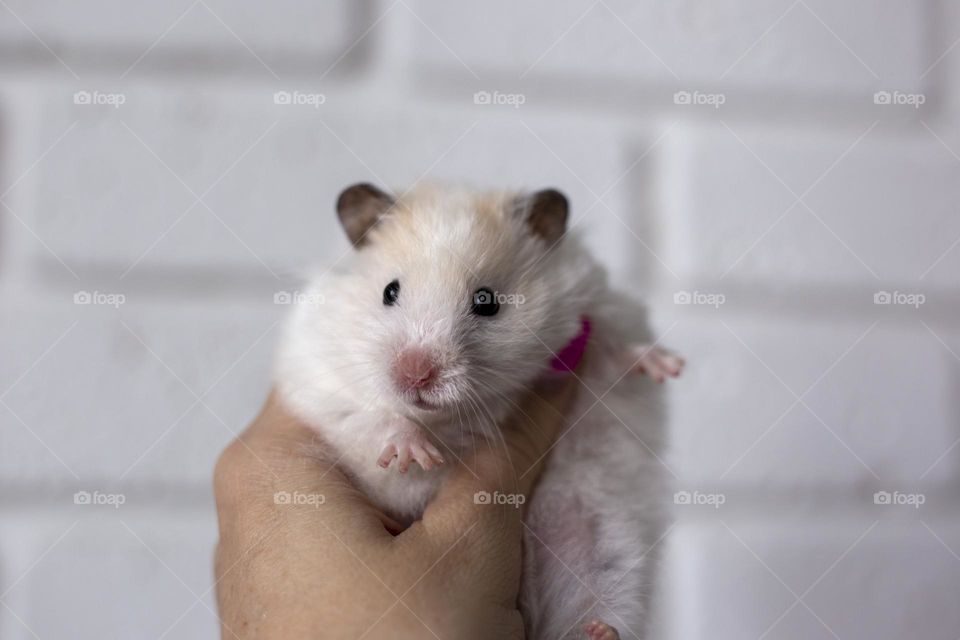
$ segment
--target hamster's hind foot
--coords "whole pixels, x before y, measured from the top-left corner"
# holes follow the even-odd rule
[[[646,374],[658,383],[662,383],[669,377],[678,377],[682,371],[685,364],[683,359],[658,346],[646,344],[635,344],[630,347],[624,356],[624,366],[629,367],[631,372],[639,374]]]
[[[601,621],[595,620],[590,622],[583,627],[588,640],[620,640],[619,634],[615,628]]]

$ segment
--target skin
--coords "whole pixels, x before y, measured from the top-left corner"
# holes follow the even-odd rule
[[[222,453],[215,470],[215,488],[221,536],[214,561],[223,638],[287,639],[292,638],[523,638],[524,630],[517,603],[521,571],[522,507],[474,503],[475,492],[530,495],[546,455],[561,428],[575,388],[572,375],[547,387],[540,387],[524,400],[515,416],[502,427],[507,448],[481,444],[463,460],[445,456],[456,469],[420,519],[404,531],[377,510],[348,482],[312,431],[285,412],[273,396],[250,427]],[[276,492],[305,496],[300,504],[276,504]]]

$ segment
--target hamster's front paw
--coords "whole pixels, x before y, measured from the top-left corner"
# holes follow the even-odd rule
[[[428,439],[421,429],[409,421],[403,420],[403,424],[398,424],[393,431],[386,439],[377,463],[382,468],[389,468],[394,459],[397,459],[400,473],[406,473],[411,461],[418,463],[424,470],[428,471],[443,464],[444,460],[440,452]]]
[[[648,375],[658,383],[662,383],[668,377],[679,377],[686,362],[681,358],[660,347],[653,345],[637,344],[628,349],[625,359],[630,361],[624,363],[629,366],[631,372]]]

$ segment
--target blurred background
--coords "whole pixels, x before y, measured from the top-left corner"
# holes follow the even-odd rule
[[[573,201],[573,224],[606,263],[616,284],[649,304],[656,336],[689,360],[685,377],[668,385],[673,446],[664,466],[676,484],[676,522],[662,539],[663,581],[655,586],[654,637],[672,639],[956,638],[960,632],[960,393],[960,118],[960,8],[948,2],[798,0],[513,2],[234,0],[114,1],[0,0],[0,638],[212,638],[218,633],[210,565],[217,533],[210,479],[216,455],[254,416],[267,392],[278,323],[299,291],[298,272],[313,263],[333,263],[349,250],[333,213],[334,198],[345,185],[362,180],[402,189],[425,176],[489,187],[560,187]]]

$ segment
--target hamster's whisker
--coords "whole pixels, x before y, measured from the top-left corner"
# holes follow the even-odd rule
[[[533,421],[528,414],[524,411],[520,405],[507,395],[486,382],[481,378],[476,378],[475,383],[480,385],[492,394],[504,400],[527,418],[531,422]]]
[[[377,374],[368,371],[365,376],[357,377],[347,377],[347,382],[343,385],[334,390],[329,393],[325,394],[324,398],[329,397],[335,397],[341,392],[346,389],[361,382],[376,378]]]
[[[378,364],[378,362],[373,360],[364,360],[350,363],[333,368],[329,369],[330,372],[337,372],[342,370],[355,368],[360,367],[367,367],[374,366]]]
[[[478,413],[478,409],[473,400],[468,390],[464,392],[464,401],[467,405],[473,415],[476,422],[476,427],[485,433],[482,416]]]
[[[500,430],[493,414],[484,404],[482,398],[476,390],[472,389],[467,389],[467,395],[475,399],[475,403],[480,411],[486,416],[487,420],[481,424],[484,428],[489,427],[488,435],[493,436],[505,451],[506,443]]]
[[[523,415],[526,420],[534,429],[538,429],[539,427],[526,411],[515,401],[505,393],[497,389],[492,385],[488,383],[478,376],[474,382],[481,385],[490,392],[506,401],[509,405],[513,407],[515,411]],[[499,435],[505,447],[505,442],[499,429],[496,430]],[[515,482],[517,479],[516,475],[517,470],[513,469]]]

